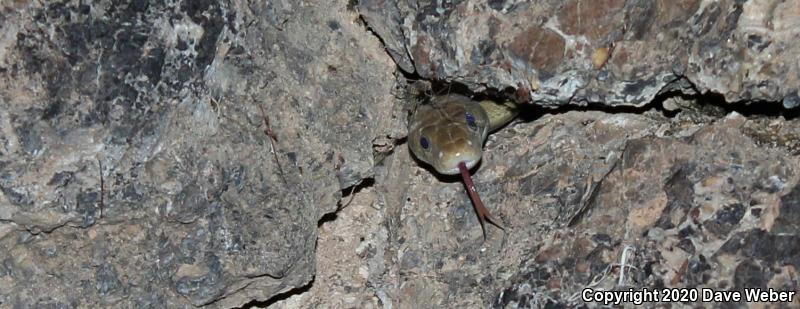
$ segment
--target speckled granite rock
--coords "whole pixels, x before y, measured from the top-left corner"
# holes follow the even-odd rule
[[[795,38],[800,17],[800,4],[794,1],[769,0],[765,1],[724,0],[720,1],[686,0],[668,2],[609,0],[605,1],[557,0],[533,1],[498,0],[461,1],[369,0],[361,8],[371,28],[382,38],[394,59],[405,69],[428,79],[453,80],[466,83],[475,91],[491,88],[504,90],[510,88],[521,101],[532,100],[542,105],[584,104],[593,103],[608,105],[644,105],[661,92],[680,91],[685,93],[712,92],[723,94],[728,101],[756,100],[781,101],[788,108],[799,106],[800,70],[796,57],[800,50]],[[406,63],[413,63],[413,70],[408,69]],[[376,7],[374,2],[387,3]]]
[[[576,297],[583,288],[609,289],[681,287],[733,290],[751,287],[770,287],[780,290],[797,291],[797,275],[792,271],[798,267],[798,228],[781,231],[774,219],[793,207],[792,196],[799,178],[797,157],[786,156],[785,149],[762,149],[741,133],[747,119],[734,114],[710,126],[698,127],[668,127],[651,122],[649,130],[643,127],[634,132],[648,132],[627,140],[623,145],[609,148],[617,152],[609,156],[599,153],[584,158],[607,158],[612,163],[609,171],[601,167],[603,178],[591,177],[590,187],[598,189],[578,204],[588,208],[572,228],[558,231],[537,250],[536,256],[524,264],[527,270],[515,275],[510,284],[495,300],[496,305],[556,302],[577,303]],[[625,116],[588,125],[586,134],[601,140],[610,131],[635,129],[650,122]],[[541,279],[542,284],[523,287],[532,275]],[[759,265],[754,273],[744,274],[743,268],[751,264]],[[546,170],[531,179],[550,179]],[[626,265],[627,277],[622,276],[621,265]],[[561,190],[556,185],[552,191],[556,197]]]
[[[319,218],[336,210],[341,190],[372,174],[372,141],[378,122],[391,110],[394,66],[374,37],[358,24],[358,16],[344,1],[319,3],[283,1],[192,1],[169,2],[121,1],[12,1],[1,4],[3,34],[0,40],[0,259],[0,307],[99,307],[152,308],[204,306],[235,307],[307,285],[315,275],[314,253]],[[277,140],[267,137],[262,108]]]
[[[800,131],[797,118],[733,114],[716,105],[711,113],[693,107],[709,97],[690,95],[706,91],[719,92],[729,101],[754,100],[766,109],[798,106],[793,18],[799,10],[791,1],[681,1],[669,6],[653,1],[542,1],[531,4],[514,1],[233,1],[126,2],[77,1],[11,2],[0,4],[0,230],[0,307],[281,307],[537,307],[544,304],[580,305],[578,292],[585,287],[616,289],[651,287],[708,287],[725,290],[756,286],[798,291],[798,155]],[[535,105],[528,105],[523,119],[492,136],[475,180],[486,203],[507,226],[507,233],[491,227],[485,243],[464,187],[457,179],[436,176],[410,158],[402,139],[406,104],[393,72],[398,67],[427,79],[456,80],[475,90],[498,88],[511,96],[549,106],[570,104],[643,105],[659,93],[689,93],[658,110],[636,109],[639,114],[557,110],[543,117]],[[340,200],[342,189],[353,198],[353,203]]]

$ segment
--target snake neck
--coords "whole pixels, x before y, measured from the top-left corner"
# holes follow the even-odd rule
[[[479,102],[479,105],[485,110],[489,118],[489,132],[494,132],[508,123],[516,117],[519,113],[519,106],[515,103],[511,101],[506,101],[502,103],[498,103],[494,101],[486,100]]]

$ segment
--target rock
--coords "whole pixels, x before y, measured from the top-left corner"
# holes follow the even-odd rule
[[[0,305],[16,307],[176,307],[197,306],[232,307],[269,299],[279,293],[304,287],[314,278],[317,223],[323,216],[336,210],[341,191],[372,175],[372,141],[380,129],[376,126],[392,112],[393,66],[376,39],[358,24],[358,15],[342,1],[326,6],[284,2],[249,4],[238,2],[182,1],[168,3],[87,1],[11,2],[4,4],[0,84],[0,253],[4,271],[0,272]]]
[[[513,89],[518,99],[548,106],[591,103],[614,106],[621,105],[641,106],[651,101],[657,94],[676,90],[686,93],[697,91],[720,93],[729,101],[783,101],[786,108],[793,108],[798,100],[796,90],[800,84],[794,63],[798,49],[793,32],[800,14],[800,6],[793,2],[728,0],[709,3],[693,0],[665,3],[650,1],[553,1],[520,2],[516,1],[414,1],[394,0],[378,9],[367,5],[362,12],[371,28],[380,36],[390,51],[408,51],[408,55],[401,52],[389,52],[404,70],[410,60],[422,78],[463,82],[478,93],[487,89]]]
[[[753,287],[798,291],[798,132],[795,22],[799,7],[790,1],[537,1],[401,1],[397,0],[225,2],[197,1],[115,3],[99,1],[4,2],[0,46],[0,307],[356,307],[360,308],[580,306],[583,289],[703,287],[724,291]],[[512,98],[524,103],[520,119],[489,137],[482,163],[472,172],[485,204],[506,227],[506,232],[488,225],[486,241],[460,179],[437,175],[414,161],[403,142],[412,83],[480,97]]]

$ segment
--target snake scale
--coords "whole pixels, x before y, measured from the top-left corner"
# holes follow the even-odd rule
[[[485,238],[485,229],[484,222],[488,221],[499,228],[504,229],[482,203],[472,180],[469,170],[480,162],[484,144],[488,135],[514,119],[518,113],[518,106],[512,102],[498,103],[489,100],[477,101],[462,95],[451,94],[434,97],[429,104],[418,105],[411,115],[408,130],[409,134],[408,144],[411,151],[418,159],[430,165],[440,174],[451,175],[461,174],[463,180],[477,214]]]

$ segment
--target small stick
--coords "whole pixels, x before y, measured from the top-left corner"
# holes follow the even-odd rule
[[[264,110],[263,106],[259,105],[262,117],[264,121],[265,127],[264,132],[272,141],[277,142],[277,138],[276,134],[272,131],[270,124],[269,118],[266,114]]]
[[[346,204],[343,205],[339,208],[342,209],[348,207],[352,202],[354,198],[354,193],[357,187],[362,183],[364,179],[362,179],[352,186],[351,187],[349,194],[350,195],[349,199]]]
[[[497,222],[500,222],[492,216],[486,208],[481,200],[473,182],[470,174],[465,162],[461,161],[458,165],[461,175],[479,219],[483,233],[484,239],[485,241],[486,235],[484,222],[487,221],[504,231],[506,229]]]
[[[264,110],[263,106],[259,105],[259,106],[264,123],[265,126],[264,133],[269,137],[271,146],[271,152],[274,156],[275,161],[284,184],[286,183],[285,175],[282,168],[276,151],[275,150],[275,144],[278,140],[277,141],[277,136],[271,128],[270,124],[269,119]]]
[[[688,268],[689,260],[690,259],[685,259],[684,261],[672,279],[670,283],[673,285],[677,285],[681,280],[686,273]]]

